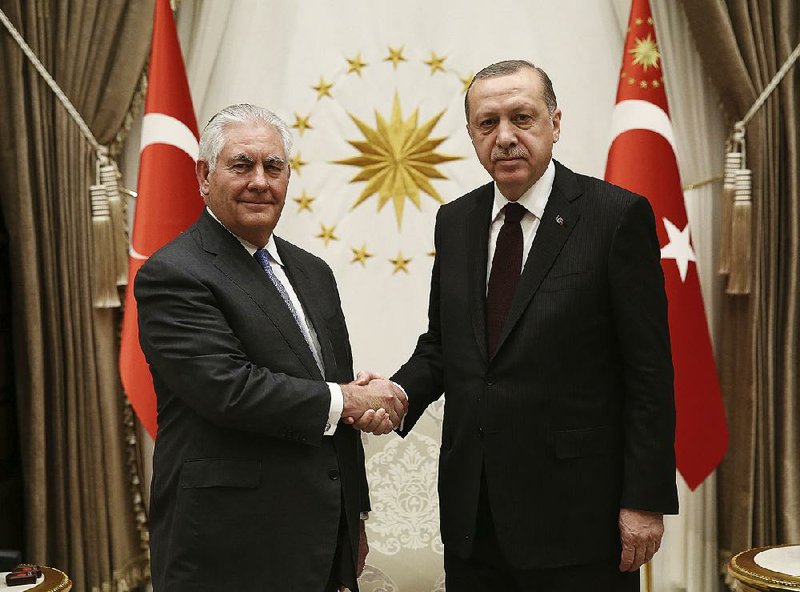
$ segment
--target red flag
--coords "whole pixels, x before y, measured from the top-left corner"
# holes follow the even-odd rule
[[[143,123],[137,198],[130,250],[130,266],[121,341],[120,370],[123,387],[138,417],[151,436],[155,437],[157,422],[156,401],[151,375],[138,341],[138,316],[133,291],[133,283],[136,273],[148,257],[196,220],[204,206],[199,194],[193,165],[198,155],[198,131],[184,64],[169,0],[156,0],[147,92]]]
[[[676,439],[675,443],[677,468],[692,491],[718,466],[727,448],[728,433],[696,266],[675,152],[675,143],[666,97],[661,59],[648,0],[633,0],[631,10],[613,119],[613,142],[609,151],[605,180],[647,197],[654,209],[669,307],[669,321],[675,371]]]

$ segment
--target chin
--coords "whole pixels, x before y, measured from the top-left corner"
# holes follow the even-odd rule
[[[530,175],[526,174],[503,174],[501,173],[494,177],[495,181],[500,185],[511,187],[520,187],[532,184]]]

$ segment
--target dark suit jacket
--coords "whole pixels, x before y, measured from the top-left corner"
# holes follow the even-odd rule
[[[322,590],[329,576],[342,510],[346,515],[352,550],[357,550],[359,512],[369,508],[362,444],[356,430],[340,424],[333,437],[323,437],[330,406],[329,390],[292,315],[260,266],[231,234],[205,212],[194,226],[149,258],[136,277],[135,290],[139,313],[140,342],[151,368],[158,401],[158,433],[155,445],[150,517],[153,584],[156,591],[243,590],[307,591]],[[324,261],[277,237],[277,246],[290,279],[319,338],[327,381],[342,383],[352,380],[352,360],[347,331],[333,274]]]
[[[653,213],[646,199],[596,179],[576,174],[556,162],[555,183],[522,274],[496,354],[488,359],[485,304],[488,235],[494,188],[490,183],[440,208],[435,231],[436,256],[432,274],[428,331],[420,337],[414,354],[393,378],[408,391],[410,406],[405,426],[409,430],[428,404],[444,392],[446,397],[439,470],[441,528],[444,544],[461,557],[469,556],[474,530],[481,472],[485,468],[490,504],[499,542],[511,565],[523,569],[581,564],[620,557],[618,510],[623,507],[669,513],[678,511],[675,479],[673,379],[665,294]]]

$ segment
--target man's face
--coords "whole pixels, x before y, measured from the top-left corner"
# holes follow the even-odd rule
[[[264,247],[280,217],[284,205],[290,174],[289,166],[279,132],[271,125],[248,123],[232,123],[225,126],[225,143],[219,155],[214,172],[210,173],[207,161],[198,160],[196,170],[200,190],[206,204],[222,223],[233,233],[258,247]]]
[[[558,108],[550,116],[543,95],[543,84],[537,72],[526,68],[511,74],[476,81],[469,92],[469,119],[467,129],[479,160],[495,181],[501,193],[509,200],[515,201],[542,176],[552,156],[552,146],[559,138],[561,113]]]

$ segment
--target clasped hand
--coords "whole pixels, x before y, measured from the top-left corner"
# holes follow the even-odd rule
[[[370,372],[359,372],[356,380],[346,385],[342,385],[343,405],[342,417],[343,421],[360,430],[378,435],[388,433],[397,428],[405,415],[408,405],[405,393],[396,385],[377,374]]]

